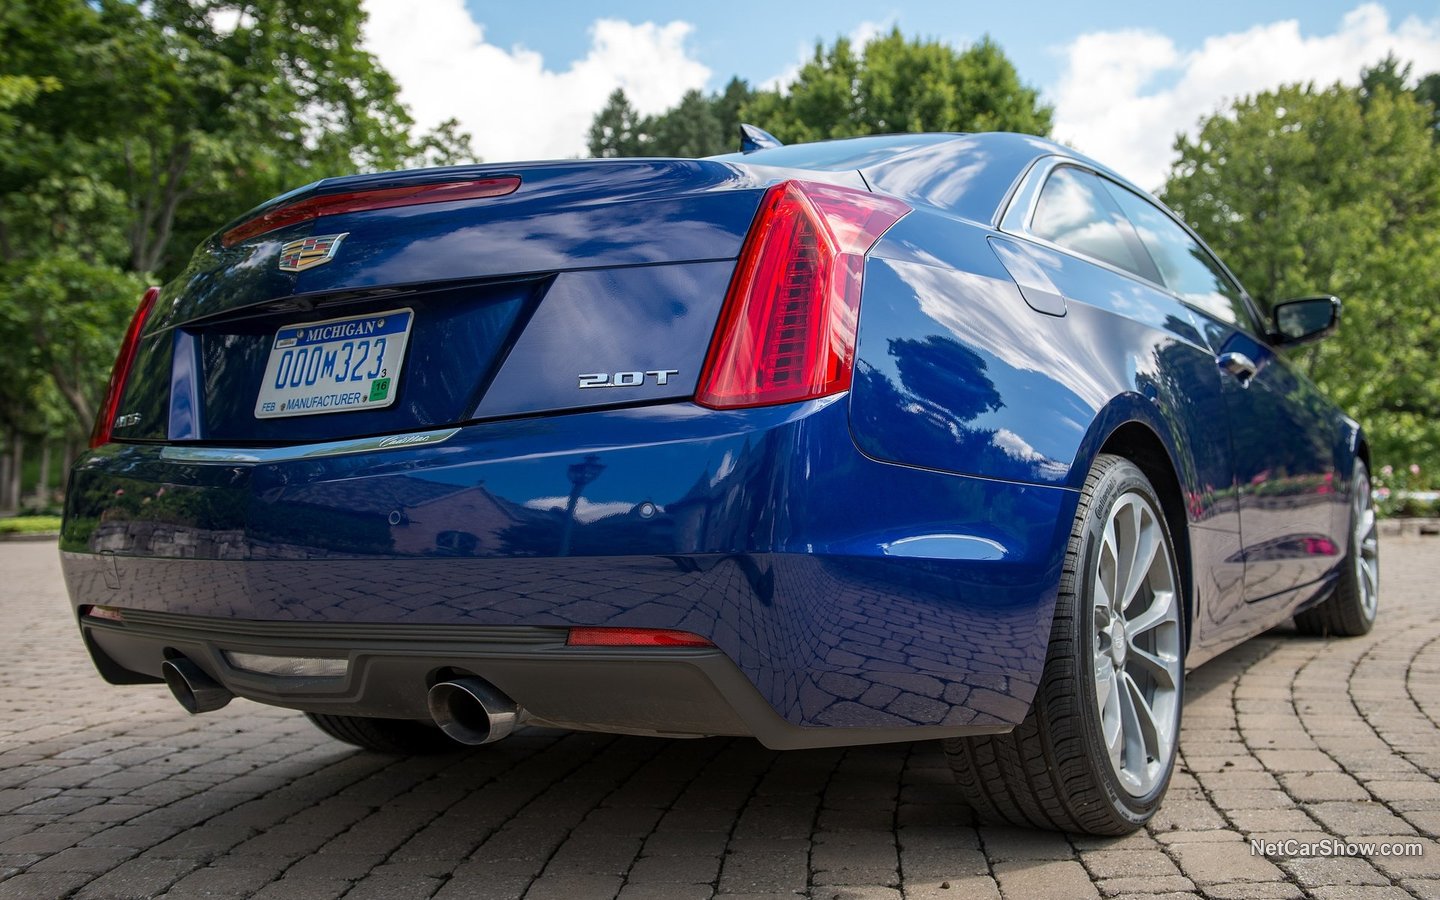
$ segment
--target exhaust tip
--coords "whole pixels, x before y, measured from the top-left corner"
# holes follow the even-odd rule
[[[194,663],[183,656],[163,661],[161,668],[163,678],[176,700],[191,715],[217,710],[227,705],[234,696],[230,691],[215,681]]]
[[[497,741],[511,734],[524,715],[515,702],[486,682],[478,678],[462,678],[439,683],[430,688],[427,697],[428,707],[435,724],[450,738],[465,745],[480,745]]]

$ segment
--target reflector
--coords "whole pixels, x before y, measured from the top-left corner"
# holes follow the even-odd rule
[[[568,631],[567,646],[659,646],[682,647],[713,647],[713,643],[704,637],[685,631],[661,629],[588,627],[573,627]]]

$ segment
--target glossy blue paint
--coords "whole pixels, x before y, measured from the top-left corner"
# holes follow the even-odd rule
[[[234,620],[543,626],[588,625],[677,628],[710,637],[787,723],[819,727],[1008,726],[1024,717],[1040,672],[1066,539],[1085,477],[1098,453],[1119,449],[1145,457],[1190,575],[1190,660],[1198,663],[1322,595],[1346,549],[1345,503],[1361,435],[1254,327],[1228,324],[1157,284],[1033,238],[1006,209],[1026,203],[1055,157],[1113,178],[1113,173],[1048,141],[1017,135],[903,135],[763,150],[706,160],[577,161],[396,173],[319,182],[273,203],[362,189],[517,174],[523,183],[511,196],[330,216],[227,247],[212,239],[161,297],[122,407],[142,421],[76,463],[67,500],[63,562],[73,601]],[[866,261],[853,386],[848,394],[788,406],[719,412],[689,402],[738,253],[764,187],[794,177],[831,180],[895,195],[914,208],[873,247]],[[387,410],[255,421],[252,410],[269,342],[278,326],[402,307],[417,311],[398,402]],[[349,233],[336,261],[296,275],[277,271],[279,244],[298,235]],[[581,389],[580,373],[674,372],[631,388]],[[1216,364],[1232,348],[1252,356],[1260,372],[1244,387]],[[345,439],[425,431],[445,437],[422,445],[356,446]]]
[[[67,575],[75,601],[234,619],[530,625],[617,625],[680,628],[707,636],[736,661],[780,715],[796,725],[882,726],[896,723],[885,678],[901,671],[924,672],[955,702],[938,701],[914,724],[1006,724],[1023,717],[1042,663],[1060,558],[1055,530],[1074,513],[1073,491],[941,474],[869,460],[849,443],[846,405],[833,399],[789,406],[722,413],[679,404],[472,425],[438,446],[266,463],[187,463],[163,460],[161,447],[113,444],[88,456],[73,472],[65,537]],[[570,527],[573,559],[561,556],[570,465],[593,455],[604,470],[585,489]],[[105,587],[101,552],[120,557],[121,588]],[[994,703],[963,703],[973,691]],[[659,509],[650,519],[639,512],[647,501]]]

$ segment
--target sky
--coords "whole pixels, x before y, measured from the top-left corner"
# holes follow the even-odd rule
[[[818,42],[846,35],[859,43],[888,28],[965,47],[987,34],[1004,49],[1025,81],[1055,108],[1053,136],[1106,163],[1147,189],[1159,188],[1168,170],[1176,133],[1193,133],[1199,120],[1242,96],[1298,81],[1355,83],[1362,68],[1393,52],[1421,75],[1440,70],[1440,2],[1419,0],[1376,2],[1215,0],[1201,5],[1110,0],[1103,4],[953,0],[890,3],[831,0],[823,4],[732,2],[697,4],[635,0],[498,3],[475,0],[362,0],[369,15],[365,44],[397,79],[403,99],[422,128],[455,117],[472,136],[477,154],[491,162],[583,156],[589,121],[617,86],[643,114],[670,108],[688,89],[717,90],[735,74],[756,85],[784,84]]]

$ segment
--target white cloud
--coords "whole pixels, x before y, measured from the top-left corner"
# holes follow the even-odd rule
[[[787,87],[795,81],[802,67],[813,59],[816,44],[812,42],[801,44],[797,49],[796,59],[778,74],[760,83],[759,88],[767,90],[776,90]],[[882,20],[864,20],[857,24],[846,36],[853,50],[859,51],[872,40],[889,32],[896,22],[896,16],[893,14]]]
[[[1303,35],[1296,20],[1286,20],[1206,39],[1199,49],[1183,52],[1168,36],[1140,29],[1082,34],[1063,49],[1065,68],[1052,96],[1055,104],[1055,137],[1098,159],[1147,189],[1159,188],[1173,158],[1172,147],[1177,132],[1193,134],[1200,119],[1239,98],[1289,83],[1310,82],[1323,87],[1338,81],[1356,84],[1361,69],[1393,52],[1400,60],[1414,62],[1416,76],[1440,69],[1440,17],[1424,20],[1412,16],[1394,26],[1382,6],[1369,2],[1346,14],[1332,34]]]
[[[687,90],[705,87],[711,71],[691,55],[686,43],[694,27],[682,21],[635,24],[613,19],[597,19],[590,27],[591,44],[587,55],[561,72],[547,66],[541,54],[519,46],[508,49],[486,42],[483,25],[474,20],[462,0],[363,0],[368,16],[364,44],[399,82],[401,96],[422,129],[453,117],[473,136],[476,151],[489,162],[586,156],[585,141],[590,122],[614,89],[620,86],[641,113],[654,114],[676,104]]]

